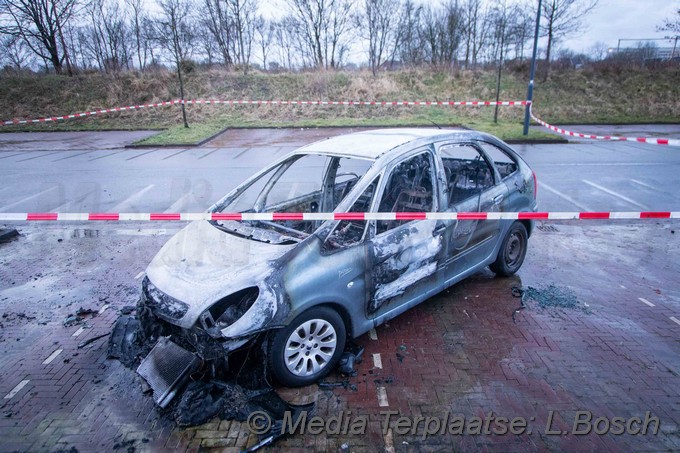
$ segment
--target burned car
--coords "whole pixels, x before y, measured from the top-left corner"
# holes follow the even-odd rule
[[[160,328],[160,337],[170,337],[191,361],[228,363],[229,355],[255,341],[265,342],[265,359],[272,375],[285,386],[303,386],[316,381],[334,369],[348,341],[391,319],[486,266],[502,277],[514,274],[523,263],[533,223],[527,220],[400,220],[398,215],[385,214],[384,220],[353,220],[362,216],[343,215],[346,220],[333,220],[332,214],[308,221],[304,214],[284,216],[288,213],[520,212],[536,210],[536,177],[526,163],[501,140],[475,131],[427,129],[385,129],[338,136],[300,148],[263,169],[212,206],[208,212],[225,214],[190,223],[163,246],[146,270],[140,305],[143,317]]]

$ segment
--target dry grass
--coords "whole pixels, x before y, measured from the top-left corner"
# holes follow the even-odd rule
[[[406,70],[384,73],[375,78],[368,72],[320,72],[293,74],[270,74],[254,73],[247,75],[215,69],[198,69],[187,75],[187,98],[300,100],[493,100],[495,96],[495,71],[467,71],[441,72],[422,70]],[[576,70],[554,71],[546,82],[537,82],[535,93],[535,111],[548,122],[563,123],[677,122],[680,117],[680,69],[675,66],[653,70],[642,69],[618,70]],[[118,75],[87,74],[74,77],[58,76],[0,76],[0,101],[4,108],[3,119],[31,118],[58,115],[109,107],[165,101],[179,97],[175,75],[167,70],[147,73],[126,73]],[[325,125],[344,124],[428,124],[432,122],[445,125],[492,121],[493,107],[393,107],[253,106],[219,106],[188,106],[190,124],[218,123],[241,126],[307,124]],[[181,118],[178,107],[162,107],[129,113],[111,114],[39,126],[40,130],[87,129],[126,129],[165,128],[178,124]],[[522,100],[526,93],[526,74],[507,70],[503,76],[501,100]],[[500,117],[503,123],[521,122],[523,110],[519,107],[502,107]],[[1,130],[18,130],[15,125]]]

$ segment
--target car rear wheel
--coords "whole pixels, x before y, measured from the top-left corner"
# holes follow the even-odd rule
[[[520,222],[515,222],[510,228],[505,237],[501,245],[496,261],[490,265],[490,269],[499,276],[507,277],[516,273],[522,265],[526,255],[528,243],[528,236],[525,226]]]
[[[345,347],[346,333],[344,322],[337,312],[327,307],[315,307],[303,313],[296,318],[286,327],[276,332],[271,343],[269,357],[270,366],[273,375],[281,384],[291,387],[298,387],[308,385],[327,375],[336,366]]]

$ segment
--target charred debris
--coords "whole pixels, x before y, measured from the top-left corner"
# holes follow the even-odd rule
[[[109,339],[108,357],[117,359],[126,367],[135,371],[145,379],[144,393],[151,393],[161,415],[174,420],[178,426],[187,427],[201,425],[216,417],[225,420],[247,421],[249,415],[257,411],[265,411],[272,422],[268,431],[258,435],[258,443],[250,449],[256,449],[271,443],[286,435],[283,422],[286,412],[295,421],[303,412],[310,416],[315,410],[315,404],[293,405],[280,398],[273,388],[267,364],[269,333],[265,332],[238,350],[220,353],[215,344],[206,343],[201,347],[195,347],[197,339],[188,340],[178,332],[171,332],[166,323],[161,323],[139,303],[135,312],[121,315],[114,326]],[[338,365],[338,371],[346,378],[339,382],[320,382],[318,387],[324,390],[341,387],[352,390],[346,376],[356,376],[354,366],[361,361],[364,349],[350,341]]]

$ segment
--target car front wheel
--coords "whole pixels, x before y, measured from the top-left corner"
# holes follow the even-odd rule
[[[291,387],[299,387],[311,384],[328,374],[337,364],[344,350],[346,333],[344,322],[337,312],[327,307],[315,307],[303,313],[296,318],[286,327],[276,332],[272,340],[269,353],[270,367],[273,375],[281,384]]]
[[[520,222],[515,222],[510,228],[505,237],[501,245],[496,261],[490,265],[490,269],[499,276],[507,277],[516,273],[522,265],[526,255],[528,243],[528,237],[526,227]]]

